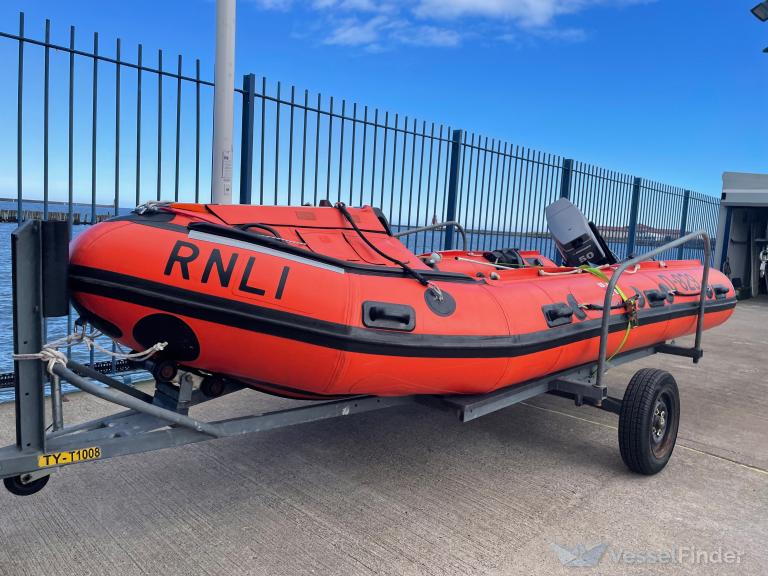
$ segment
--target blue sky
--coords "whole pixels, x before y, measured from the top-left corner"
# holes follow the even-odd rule
[[[255,0],[238,2],[237,78],[247,71],[289,84],[430,121],[439,121],[496,138],[718,196],[724,170],[766,172],[768,122],[764,113],[768,80],[768,28],[748,12],[755,0],[561,0]],[[89,48],[93,32],[98,30],[104,52],[114,54],[114,38],[122,37],[123,53],[135,58],[137,42],[143,42],[146,60],[153,65],[157,48],[165,49],[166,66],[176,66],[175,54],[184,54],[186,74],[194,73],[189,63],[200,57],[204,77],[212,79],[215,4],[207,0],[106,2],[102,1],[4,0],[0,6],[0,30],[16,32],[19,10],[25,11],[28,34],[41,38],[45,17],[52,20],[54,40],[66,43],[69,24],[77,25],[78,44]],[[15,194],[15,43],[0,38],[0,60],[5,78],[14,78],[0,88],[0,195]],[[52,184],[52,194],[60,196],[65,187],[61,174],[67,156],[60,154],[52,162],[60,174]],[[40,164],[34,160],[25,167],[25,180],[34,182]],[[61,130],[53,137],[52,150],[64,150],[66,137]],[[84,185],[88,179],[78,157],[76,180]],[[59,90],[66,80],[64,59],[57,70]],[[39,137],[33,129],[24,142],[33,147]],[[88,108],[76,111],[77,118],[88,114]]]

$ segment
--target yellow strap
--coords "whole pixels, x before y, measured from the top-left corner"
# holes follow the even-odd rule
[[[607,275],[598,268],[586,266],[582,266],[581,269],[597,277],[607,283],[611,282]],[[619,295],[623,302],[626,302],[628,298],[618,285],[617,283],[615,287],[615,292]]]
[[[632,328],[632,322],[628,319],[627,327],[622,341],[615,351],[607,358],[607,362],[610,362],[623,348],[628,340],[629,334]],[[585,271],[602,280],[607,283],[611,281],[604,272],[597,268],[586,266],[580,267]],[[615,287],[615,291],[620,297],[625,304],[629,299],[616,283]]]

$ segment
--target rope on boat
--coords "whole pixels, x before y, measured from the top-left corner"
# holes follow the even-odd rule
[[[485,262],[463,257],[456,256],[453,258],[457,261],[467,262],[479,265],[494,267],[495,269],[512,270],[519,270],[524,268],[520,266],[512,266],[489,262]]]
[[[442,291],[432,282],[428,280],[420,273],[403,262],[386,254],[372,243],[363,233],[357,225],[343,202],[337,202],[334,207],[339,210],[365,244],[380,256],[402,268],[405,272],[418,281],[418,282],[432,291],[438,301],[442,301],[444,297]]]
[[[608,268],[612,265],[608,264],[605,264],[599,266],[590,268],[585,266],[574,268],[573,269],[559,272],[549,272],[542,269],[539,270],[539,276],[562,276],[567,275],[580,274],[586,272],[588,268],[592,270],[600,270]]]
[[[84,343],[89,351],[94,349],[113,358],[138,361],[145,360],[160,351],[166,348],[168,342],[159,342],[144,351],[131,353],[123,352],[118,343],[114,342],[120,351],[118,352],[107,349],[96,341],[97,337],[103,334],[97,330],[86,334],[86,328],[84,324],[79,332],[76,326],[73,333],[48,343],[44,344],[40,352],[34,353],[18,354],[14,353],[12,356],[14,360],[39,360],[46,363],[47,372],[52,375],[55,364],[60,364],[66,367],[69,359],[59,348],[70,348]]]

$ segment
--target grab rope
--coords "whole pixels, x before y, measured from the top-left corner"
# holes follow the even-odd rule
[[[402,268],[402,270],[433,292],[437,301],[443,301],[443,293],[437,285],[427,279],[420,273],[403,262],[386,254],[373,244],[363,233],[356,224],[354,220],[343,202],[337,202],[334,207],[339,210],[352,227],[357,234],[365,243],[369,247],[380,256]]]
[[[549,272],[542,269],[538,272],[540,276],[559,276],[585,273],[587,267],[583,266],[583,267],[574,268],[570,270],[559,272]],[[632,270],[625,271],[626,274],[636,274],[640,268],[640,264],[636,264]],[[597,270],[603,270],[611,267],[611,264],[605,264],[597,267],[590,267],[590,269]]]
[[[143,352],[125,353],[119,348],[119,344],[115,343],[120,352],[111,351],[98,343],[95,339],[103,334],[97,330],[87,333],[84,324],[80,332],[76,327],[74,332],[62,338],[44,344],[40,352],[23,354],[12,354],[13,360],[39,360],[46,363],[47,372],[53,376],[53,368],[57,363],[67,367],[68,357],[58,349],[63,348],[70,348],[84,343],[89,351],[96,350],[113,358],[139,361],[145,360],[154,354],[166,348],[168,342],[158,342]]]

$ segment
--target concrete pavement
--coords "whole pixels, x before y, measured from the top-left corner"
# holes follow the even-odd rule
[[[768,302],[741,302],[731,322],[705,334],[705,357],[697,367],[683,359],[658,355],[614,370],[608,374],[613,395],[619,395],[632,373],[644,365],[665,368],[674,374],[681,389],[683,414],[677,448],[667,468],[655,477],[640,477],[626,470],[618,453],[615,416],[553,397],[541,397],[463,425],[450,414],[417,407],[390,410],[62,469],[40,494],[22,499],[0,491],[0,575],[183,575],[522,574],[767,574],[768,568],[768,385],[765,357],[768,346]],[[246,391],[212,402],[196,411],[203,418],[223,418],[292,404]],[[68,422],[95,417],[111,411],[103,402],[78,393],[65,406]],[[578,544],[603,555],[597,567],[563,567],[555,545],[573,550]],[[0,442],[13,442],[12,405],[0,406]],[[673,552],[678,562],[671,564],[665,552]]]

